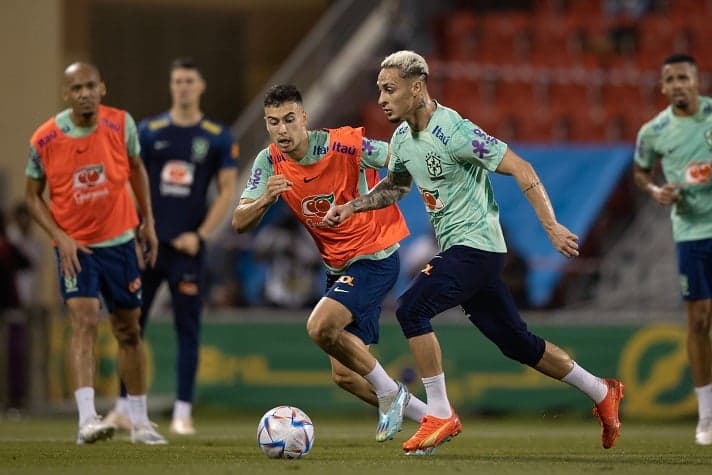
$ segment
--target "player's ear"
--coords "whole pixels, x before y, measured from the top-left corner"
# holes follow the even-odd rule
[[[102,80],[99,85],[99,91],[100,97],[104,97],[106,95],[107,91],[107,89],[105,84]]]

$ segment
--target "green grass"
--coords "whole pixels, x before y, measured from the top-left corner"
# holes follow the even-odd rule
[[[415,424],[409,421],[394,441],[382,444],[374,441],[375,421],[363,416],[337,418],[322,416],[313,417],[316,435],[314,448],[306,458],[294,461],[267,459],[256,446],[255,437],[257,416],[212,415],[197,419],[199,435],[188,438],[171,437],[169,446],[148,447],[131,445],[126,435],[119,434],[112,441],[83,446],[74,445],[75,420],[67,418],[0,421],[0,472],[4,475],[63,474],[72,475],[88,473],[119,475],[142,473],[155,475],[272,474],[276,473],[307,474],[428,474],[443,475],[453,473],[500,474],[579,474],[584,473],[649,474],[678,474],[710,473],[712,462],[712,447],[700,447],[693,444],[694,423],[624,423],[623,435],[612,450],[600,449],[599,429],[594,419],[490,419],[464,418],[464,432],[430,457],[404,456],[399,444],[416,429]],[[161,429],[166,429],[167,421],[160,420]]]

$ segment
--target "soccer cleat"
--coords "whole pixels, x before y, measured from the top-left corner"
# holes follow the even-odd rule
[[[154,424],[147,422],[146,423],[132,427],[131,434],[131,442],[135,444],[156,445],[164,445],[168,443],[166,439],[156,431]]]
[[[712,417],[706,417],[699,420],[696,429],[695,439],[695,443],[699,445],[712,445]]]
[[[403,383],[396,381],[398,388],[392,399],[384,400],[382,404],[379,400],[379,422],[377,428],[376,441],[381,442],[393,439],[394,435],[401,430],[402,426],[404,410],[410,399],[410,394],[407,388]]]
[[[407,455],[432,455],[439,446],[456,436],[462,431],[462,425],[458,415],[452,409],[452,414],[449,418],[443,419],[437,418],[433,416],[424,416],[417,432],[402,445],[403,449]]]
[[[118,431],[130,432],[132,426],[128,415],[120,411],[114,409],[108,413],[104,419],[106,423],[111,425]]]
[[[614,379],[605,379],[604,381],[608,387],[608,391],[604,399],[593,407],[593,413],[599,420],[601,427],[601,436],[603,448],[607,449],[612,447],[615,443],[620,434],[619,408],[620,402],[624,397],[624,386],[621,381]]]
[[[115,427],[105,421],[98,415],[94,415],[87,419],[79,428],[77,438],[77,444],[81,445],[86,444],[91,444],[101,440],[108,440],[114,435]]]
[[[173,418],[170,426],[169,431],[174,434],[181,435],[193,435],[197,432],[194,427],[193,422],[191,417],[187,417],[185,418]]]

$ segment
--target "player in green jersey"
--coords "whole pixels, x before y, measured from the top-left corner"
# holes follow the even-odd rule
[[[662,91],[670,105],[642,127],[638,134],[634,165],[635,183],[661,205],[670,206],[673,235],[676,247],[682,297],[686,302],[688,322],[687,349],[698,405],[699,418],[695,438],[697,445],[712,445],[712,348],[710,340],[710,328],[712,321],[712,98],[700,96],[697,66],[694,58],[685,54],[675,54],[664,60],[661,71]],[[654,172],[657,161],[661,162],[664,183],[658,184]]]
[[[512,296],[501,277],[506,249],[488,172],[496,172],[513,176],[532,206],[554,247],[566,257],[578,256],[578,237],[557,221],[547,194],[533,167],[503,143],[451,109],[431,99],[427,87],[429,70],[424,58],[411,51],[398,51],[382,61],[377,83],[380,92],[379,103],[390,121],[400,123],[391,140],[391,158],[388,175],[368,194],[331,208],[324,220],[335,227],[355,213],[387,206],[407,194],[414,181],[422,197],[441,250],[425,267],[398,300],[397,317],[408,342],[426,391],[428,412],[415,435],[402,445],[406,454],[428,454],[461,431],[462,426],[447,397],[440,345],[429,320],[451,307],[461,306],[473,324],[508,357],[532,367],[546,375],[576,387],[592,399],[602,427],[603,448],[612,447],[620,432],[618,410],[624,384],[617,380],[596,377],[575,363],[567,353],[555,345],[531,333],[516,309]]]

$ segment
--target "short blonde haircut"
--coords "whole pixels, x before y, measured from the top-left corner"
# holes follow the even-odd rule
[[[421,55],[409,50],[402,50],[391,54],[384,59],[381,64],[381,69],[392,68],[398,69],[400,77],[407,78],[421,77],[427,79],[429,73],[429,69],[426,61]]]

